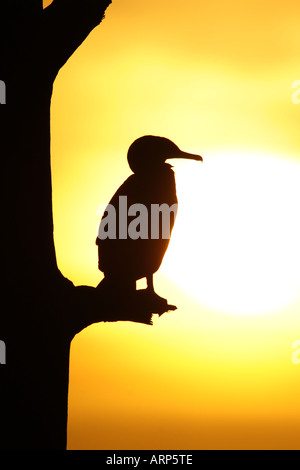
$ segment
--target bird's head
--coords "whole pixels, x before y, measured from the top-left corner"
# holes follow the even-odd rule
[[[133,172],[137,174],[144,174],[150,172],[157,172],[161,171],[165,168],[171,165],[166,164],[166,160],[175,158],[192,159],[198,161],[203,161],[201,156],[188,153],[182,151],[170,140],[166,138],[148,135],[140,138],[133,142],[128,151],[127,159],[130,167]]]

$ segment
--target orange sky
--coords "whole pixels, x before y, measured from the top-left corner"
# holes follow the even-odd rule
[[[215,253],[224,237],[224,230],[236,232],[236,225],[222,225],[220,220],[229,203],[221,209],[212,199],[227,201],[228,189],[239,183],[237,199],[245,200],[243,189],[261,191],[260,198],[268,195],[276,208],[272,222],[266,224],[263,211],[256,219],[261,199],[250,199],[256,206],[255,230],[268,234],[268,227],[281,227],[275,224],[276,215],[284,217],[286,207],[279,208],[281,201],[293,208],[290,218],[284,218],[285,229],[275,241],[282,253],[289,247],[290,264],[284,264],[287,256],[273,260],[280,277],[278,287],[274,276],[274,299],[285,277],[300,292],[299,266],[292,259],[299,260],[297,213],[299,192],[292,176],[299,174],[299,132],[300,106],[292,102],[292,84],[300,78],[299,51],[299,28],[300,6],[298,1],[200,2],[196,0],[178,1],[155,0],[149,2],[113,0],[102,25],[94,31],[61,71],[55,83],[52,105],[52,156],[55,238],[59,267],[74,283],[96,285],[102,277],[97,268],[97,251],[94,244],[99,220],[98,206],[107,203],[115,190],[130,173],[126,160],[127,148],[136,137],[151,133],[171,138],[186,151],[202,154],[205,158],[203,168],[178,166],[179,199],[183,204],[191,198],[187,173],[202,174],[206,182],[199,205],[208,208],[199,236],[208,248],[202,253]],[[178,311],[156,320],[153,328],[129,324],[95,325],[78,336],[72,344],[70,380],[69,448],[97,449],[286,448],[299,448],[300,407],[299,402],[300,366],[292,363],[292,342],[300,338],[300,296],[285,290],[290,299],[267,312],[257,302],[258,315],[242,315],[247,304],[247,297],[257,293],[250,288],[236,308],[241,315],[226,310],[225,305],[210,303],[206,295],[193,296],[187,286],[181,285],[180,276],[170,277],[170,269],[180,272],[184,265],[177,266],[173,248],[165,267],[156,277],[157,291],[179,306]],[[225,273],[223,278],[239,279],[228,267],[238,265],[232,246],[232,258],[217,258],[215,267]],[[222,278],[205,286],[221,301]],[[211,190],[221,166],[225,182]],[[214,246],[207,226],[214,217]],[[180,221],[173,246],[180,250]],[[265,252],[262,247],[256,270],[268,273],[259,263]],[[259,184],[256,178],[260,171],[266,178],[265,184]],[[255,163],[253,172],[244,158],[246,154]],[[250,258],[241,267],[240,278],[245,275]],[[272,173],[279,158],[283,165],[277,173]],[[227,165],[211,165],[225,159]],[[271,185],[267,175],[275,176]]]

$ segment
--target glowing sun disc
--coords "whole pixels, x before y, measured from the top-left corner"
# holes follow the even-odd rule
[[[299,213],[300,191],[300,164],[292,160],[269,156],[238,152],[207,156],[202,164],[189,162],[177,166],[176,175],[179,210],[170,245],[162,267],[163,272],[201,304],[209,308],[238,315],[253,315],[277,311],[284,308],[298,297],[300,292],[300,223]]]

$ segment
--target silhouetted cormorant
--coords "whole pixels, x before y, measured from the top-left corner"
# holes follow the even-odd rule
[[[103,272],[105,276],[104,281],[111,283],[117,293],[121,291],[125,293],[136,289],[136,281],[145,277],[150,295],[158,300],[167,301],[155,294],[153,284],[153,274],[159,269],[168,246],[177,211],[177,201],[175,176],[171,165],[165,163],[167,159],[180,158],[192,159],[202,161],[202,157],[181,151],[173,142],[166,138],[153,136],[145,136],[136,140],[129,148],[127,157],[129,165],[134,174],[129,177],[120,187],[111,200],[101,221],[97,240],[99,259],[99,270]]]

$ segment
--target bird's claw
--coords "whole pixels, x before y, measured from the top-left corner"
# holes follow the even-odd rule
[[[157,314],[160,316],[165,313],[169,311],[173,311],[177,310],[177,307],[173,305],[169,305],[167,299],[164,298],[160,296],[153,291],[147,289],[144,291],[140,291],[138,292],[143,292],[146,296],[147,302],[152,312]]]

